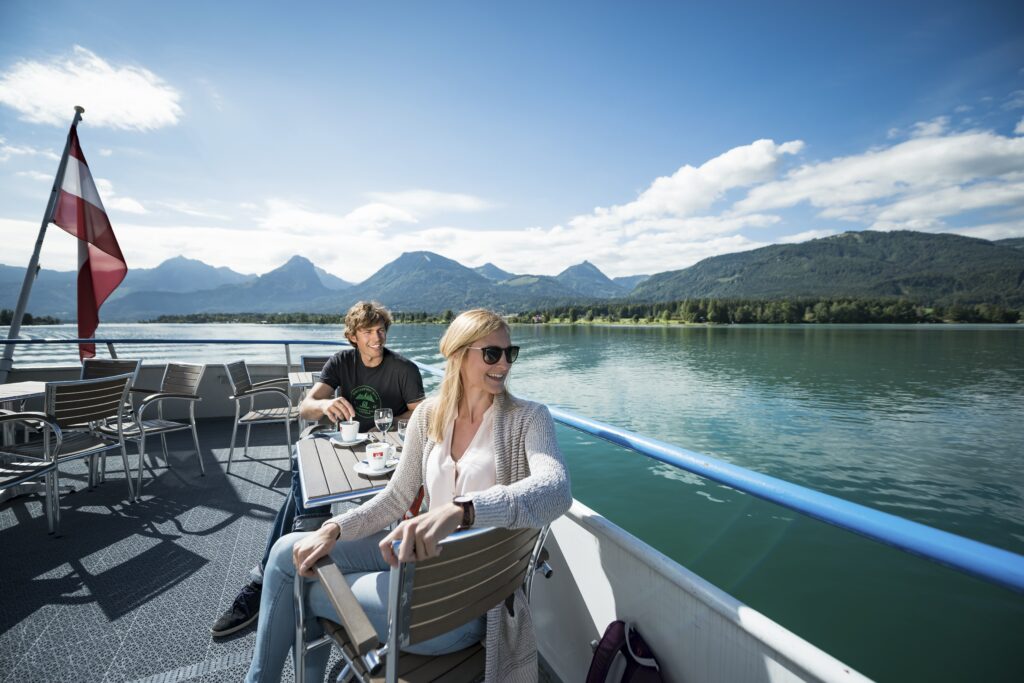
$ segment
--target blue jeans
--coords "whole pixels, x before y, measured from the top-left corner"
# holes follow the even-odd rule
[[[254,653],[246,679],[248,683],[263,681],[279,681],[286,658],[293,644],[295,624],[294,579],[296,570],[292,558],[292,546],[307,533],[291,533],[275,544],[266,568],[264,587],[262,593]],[[338,565],[382,642],[387,638],[387,597],[390,568],[381,556],[377,543],[387,533],[383,531],[364,539],[338,542],[331,553],[331,559]],[[444,654],[467,648],[484,638],[485,618],[481,617],[447,633],[409,647],[406,651],[417,654],[430,655]],[[312,640],[323,634],[316,617],[338,618],[318,580],[306,579],[312,585],[307,592],[307,637]],[[306,675],[308,681],[323,681],[330,653],[329,648],[323,647],[309,653],[306,658]]]
[[[301,485],[298,470],[297,445],[293,450],[291,458],[291,483],[289,492],[278,511],[266,543],[264,555],[259,565],[253,568],[250,573],[250,580],[255,583],[262,584],[264,569],[267,565],[274,544],[282,537],[292,531],[295,520],[302,517],[315,517],[326,518],[330,516],[330,506],[319,507],[312,512],[302,504]]]

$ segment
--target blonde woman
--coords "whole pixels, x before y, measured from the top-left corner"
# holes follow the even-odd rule
[[[386,633],[387,569],[401,561],[417,561],[437,555],[437,544],[461,524],[480,527],[538,528],[561,516],[571,504],[569,477],[556,441],[553,421],[545,406],[513,397],[505,388],[519,349],[511,344],[509,326],[495,313],[477,308],[456,317],[440,341],[440,350],[446,359],[446,374],[439,393],[420,404],[410,419],[402,460],[386,489],[365,504],[325,522],[317,532],[286,535],[275,544],[265,574],[255,650],[246,681],[278,681],[293,639],[295,612],[292,587],[295,571],[310,578],[317,559],[329,555],[348,577],[354,593],[381,637]],[[425,655],[452,652],[486,639],[486,681],[535,680],[537,676],[536,646],[528,606],[519,592],[512,613],[499,605],[483,618],[409,649]],[[318,583],[309,592],[310,629],[315,633],[317,616],[336,616]],[[422,484],[428,511],[402,523],[389,533],[383,531],[409,508]],[[321,649],[306,657],[309,680],[322,680],[329,653]],[[398,557],[390,550],[395,539],[402,540]]]

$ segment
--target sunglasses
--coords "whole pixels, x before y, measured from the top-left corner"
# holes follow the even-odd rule
[[[519,346],[514,345],[504,348],[496,346],[478,347],[466,347],[468,348],[482,351],[483,359],[486,364],[493,365],[499,361],[503,352],[508,363],[511,364],[516,361],[520,348]]]

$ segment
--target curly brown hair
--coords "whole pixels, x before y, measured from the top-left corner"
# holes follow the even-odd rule
[[[358,330],[373,327],[377,325],[383,325],[386,333],[392,323],[391,314],[384,306],[375,301],[360,301],[353,305],[348,311],[345,318],[345,335],[352,345],[356,346],[353,338]]]

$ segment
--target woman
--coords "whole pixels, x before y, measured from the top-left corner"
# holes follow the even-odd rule
[[[495,313],[477,308],[459,315],[439,342],[447,370],[438,395],[422,402],[410,419],[401,462],[386,488],[366,504],[326,521],[317,532],[284,535],[273,548],[265,576],[256,645],[247,681],[278,681],[294,635],[293,581],[296,568],[302,576],[312,577],[315,561],[327,555],[340,566],[381,639],[386,631],[387,569],[401,561],[417,561],[438,555],[437,544],[465,521],[477,527],[539,528],[567,511],[571,498],[568,475],[557,444],[552,420],[545,406],[512,397],[506,389],[508,374],[519,348],[511,345],[508,325]],[[528,606],[519,592],[512,613],[501,604],[481,619],[408,649],[418,654],[440,654],[461,650],[486,636],[486,681],[535,680],[537,676],[536,646]],[[318,582],[309,590],[309,633],[316,635],[315,617],[337,618]],[[402,523],[389,533],[382,531],[408,511],[422,484],[428,511]],[[322,680],[329,652],[322,648],[307,657],[307,680]],[[397,558],[392,551],[392,540],[402,540]]]

